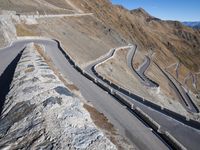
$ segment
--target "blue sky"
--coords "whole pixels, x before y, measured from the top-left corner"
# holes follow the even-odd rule
[[[110,0],[115,4],[120,4],[129,9],[134,9],[140,7],[144,8],[144,9],[152,15],[158,18],[160,18],[166,20],[170,20],[189,21],[200,21],[200,0]]]

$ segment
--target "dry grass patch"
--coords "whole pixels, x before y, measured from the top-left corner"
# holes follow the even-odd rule
[[[100,128],[110,132],[111,134],[115,134],[116,130],[115,130],[113,125],[112,124],[108,122],[108,120],[103,114],[103,113],[98,112],[96,109],[86,104],[84,104],[84,108],[88,110],[88,112],[90,112],[91,117],[95,124]]]
[[[29,68],[25,70],[25,73],[29,73],[34,71],[35,70],[32,66],[32,68]]]
[[[35,28],[34,24],[33,26],[32,24],[29,28],[27,25],[23,24],[17,24],[16,27],[17,36],[37,36],[37,34],[32,31],[31,28]]]
[[[99,112],[93,107],[89,105],[85,104],[82,106],[89,112],[92,119],[96,126],[102,130],[111,141],[112,143],[116,145],[119,150],[132,149],[134,149],[132,145],[129,144],[127,140],[119,135],[114,127],[108,120],[104,115],[104,114]]]
[[[54,72],[58,77],[64,84],[69,90],[74,91],[79,91],[79,90],[74,84],[70,84],[66,81],[57,68],[55,68],[53,63],[50,57],[48,57],[45,53],[43,49],[40,45],[34,44],[36,45],[34,45],[36,49],[39,53],[44,59],[49,66]]]
[[[52,63],[51,58],[46,55],[43,48],[39,45],[35,44],[34,45],[36,49],[39,53],[45,60],[48,65],[51,63]]]
[[[77,87],[73,84],[67,84],[67,86],[70,90],[74,91],[74,90],[78,91],[79,90],[78,87]]]

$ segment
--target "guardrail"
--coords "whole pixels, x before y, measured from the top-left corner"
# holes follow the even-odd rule
[[[139,116],[145,120],[146,123],[147,121],[148,125],[151,125],[149,126],[153,128],[152,129],[156,131],[161,128],[161,126],[149,116],[138,107],[137,108],[136,106],[135,111],[138,115]]]
[[[186,150],[186,148],[168,132],[166,131],[163,132],[161,129],[161,126],[148,115],[138,107],[135,107],[134,104],[129,101],[128,101],[121,96],[117,93],[113,93],[115,94],[113,96],[126,106],[130,109],[140,118],[151,128],[156,132],[157,132],[158,135],[162,137],[162,139],[174,149],[182,150]]]
[[[180,142],[173,137],[169,132],[166,131],[163,133],[162,134],[164,138],[167,142],[172,144],[174,149],[181,150],[187,150],[187,148],[183,146]]]
[[[187,117],[172,111],[166,108],[162,107],[139,96],[134,94],[128,90],[127,90],[123,88],[122,88],[114,83],[112,83],[106,79],[101,76],[95,69],[95,67],[93,67],[92,70],[97,77],[102,80],[116,90],[117,90],[130,97],[147,106],[168,116],[179,121],[180,122],[181,122],[187,125],[197,129],[200,130],[200,123],[194,120],[190,119],[187,118]]]
[[[99,80],[94,77],[90,74],[81,69],[73,60],[72,57],[67,54],[66,53],[62,48],[59,41],[55,40],[58,44],[58,47],[62,53],[74,68],[83,75],[87,78],[92,81],[97,85],[114,97],[123,104],[131,110],[136,114],[150,127],[156,132],[160,135],[161,135],[164,140],[168,142],[168,144],[174,148],[180,149],[182,150],[186,150],[186,148],[179,142],[168,132],[161,132],[160,130],[161,126],[149,116],[138,107],[135,107],[134,104],[129,101],[128,101],[121,96],[118,92],[114,92],[112,88],[115,87],[116,88],[121,91],[123,91],[127,94],[132,96],[133,94],[126,90],[112,83],[106,79],[102,77],[95,71],[96,72],[95,75],[98,75],[96,76],[102,80]],[[105,84],[105,82],[109,85],[113,87],[111,88]],[[159,109],[162,109],[160,108],[162,107],[158,106]],[[139,98],[140,98],[136,95],[133,96],[136,96]],[[156,106],[158,105],[154,104],[152,105],[156,105]],[[185,117],[184,119],[186,119]]]

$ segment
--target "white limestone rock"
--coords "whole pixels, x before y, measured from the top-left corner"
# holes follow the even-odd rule
[[[10,91],[6,98],[2,116],[0,120],[0,148],[15,149],[66,149],[116,149],[115,145],[107,139],[105,135],[98,129],[92,121],[88,112],[84,109],[81,101],[64,86],[64,85],[49,67],[39,54],[34,49],[33,44],[29,44],[24,51],[16,69]]]

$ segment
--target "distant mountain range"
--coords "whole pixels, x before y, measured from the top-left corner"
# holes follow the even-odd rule
[[[181,22],[185,25],[193,28],[200,29],[200,21],[198,22]]]

